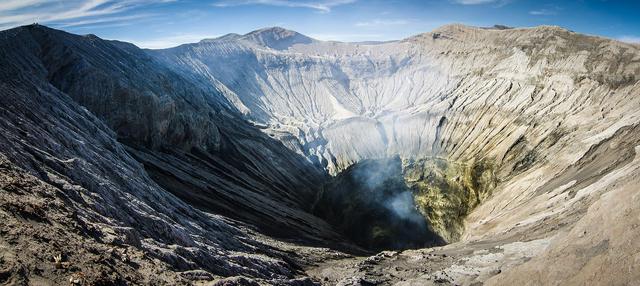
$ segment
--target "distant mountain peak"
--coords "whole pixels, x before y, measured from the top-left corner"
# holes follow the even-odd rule
[[[267,34],[276,35],[284,37],[286,37],[291,35],[300,34],[296,32],[295,31],[286,29],[278,26],[275,26],[271,27],[267,27],[252,31],[246,34],[244,36],[261,34],[263,35]]]
[[[295,44],[308,44],[314,42],[315,40],[297,32],[280,27],[269,27],[250,32],[240,37],[245,40],[251,41],[257,44],[278,50],[284,50]]]
[[[218,37],[212,38],[206,38],[201,40],[200,43],[212,42],[223,41],[231,41],[236,40],[242,37],[243,36],[235,33],[229,33]]]
[[[215,39],[222,40],[233,40],[241,37],[242,36],[236,33],[230,33],[226,34]]]

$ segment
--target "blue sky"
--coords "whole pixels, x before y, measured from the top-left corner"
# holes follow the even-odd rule
[[[457,23],[479,26],[490,26],[498,24],[520,27],[543,25],[557,25],[582,33],[604,36],[630,42],[640,42],[640,1],[590,0],[557,1],[533,0],[320,0],[109,0],[0,0],[0,30],[36,22],[78,34],[92,33],[104,38],[128,41],[146,48],[162,48],[219,36],[231,32],[242,34],[264,27],[279,26],[294,30],[318,39],[346,41],[393,40],[432,30],[444,24]]]

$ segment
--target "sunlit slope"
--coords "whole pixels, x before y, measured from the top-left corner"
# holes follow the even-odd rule
[[[559,187],[575,186],[573,193],[624,165],[631,149],[618,146],[594,154],[593,150],[618,139],[621,133],[637,124],[640,111],[640,52],[636,46],[601,38],[582,35],[558,27],[548,26],[518,29],[478,28],[459,25],[451,25],[400,41],[380,43],[350,43],[288,40],[287,47],[272,48],[246,36],[214,39],[151,53],[178,70],[225,90],[225,96],[248,118],[289,147],[334,174],[361,160],[399,155],[407,167],[413,161],[439,157],[454,166],[487,166],[497,179],[496,189],[480,197],[489,198],[468,221],[467,238],[499,233],[514,226],[540,222],[546,215],[547,201],[540,196]],[[552,215],[584,206],[562,204]],[[479,188],[462,182],[464,192],[479,192]],[[259,30],[263,33],[285,34],[281,28]],[[628,135],[625,140],[635,142],[637,135]],[[455,176],[444,180],[456,185]]]

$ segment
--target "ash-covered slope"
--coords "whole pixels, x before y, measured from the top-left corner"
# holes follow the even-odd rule
[[[596,87],[603,89],[593,93],[601,96],[617,89],[630,88],[637,79],[637,47],[608,40],[579,35],[556,27],[497,30],[451,25],[432,32],[401,41],[377,44],[358,44],[314,41],[310,43],[299,43],[282,50],[244,39],[250,35],[269,34],[282,28],[262,29],[234,39],[212,40],[151,53],[186,72],[195,72],[209,79],[215,85],[224,84],[233,94],[226,94],[237,107],[257,123],[264,124],[292,148],[312,159],[322,162],[334,174],[362,158],[384,157],[398,153],[406,157],[417,157],[439,155],[465,160],[490,153],[499,160],[532,121],[551,117],[568,117],[581,110],[570,110],[571,105],[592,105],[581,103],[589,95],[579,96]],[[499,136],[487,133],[508,125]],[[468,137],[468,131],[486,133]],[[531,119],[511,124],[518,117]],[[487,123],[503,125],[488,128]],[[463,120],[459,118],[462,113],[469,115]],[[550,125],[540,129],[552,129]]]
[[[511,29],[491,29],[451,25],[397,42],[367,44],[316,41],[291,45],[286,49],[275,49],[263,44],[232,39],[208,41],[150,53],[180,72],[225,90],[224,95],[251,120],[265,127],[264,131],[334,174],[365,159],[401,156],[404,174],[418,206],[439,234],[449,242],[462,241],[451,249],[480,241],[499,241],[497,248],[482,251],[508,251],[518,257],[487,263],[484,274],[470,274],[464,260],[451,262],[447,281],[468,284],[496,275],[495,268],[527,263],[510,274],[498,275],[495,281],[508,284],[525,271],[548,284],[564,281],[585,281],[587,273],[582,267],[602,267],[618,281],[633,281],[634,275],[616,275],[616,267],[633,267],[633,256],[617,248],[625,244],[614,234],[618,228],[595,219],[600,215],[608,219],[621,215],[601,206],[613,204],[612,193],[619,194],[625,202],[633,201],[638,194],[628,191],[638,173],[636,157],[640,136],[636,131],[640,122],[640,52],[638,46],[575,33],[558,27],[547,26]],[[587,225],[593,225],[599,236],[580,235],[582,242],[569,250],[571,256],[563,257],[561,249]],[[372,268],[350,272],[340,265],[341,272],[378,278]],[[571,265],[570,273],[544,272],[554,265]],[[415,279],[415,284],[428,284],[440,276],[434,274]],[[543,252],[555,264],[545,265],[541,259],[526,261]],[[604,262],[617,255],[620,259],[616,266]],[[639,237],[631,228],[624,232],[625,237]],[[626,245],[637,252],[638,246],[627,239]],[[387,268],[380,270],[393,276],[399,274]],[[410,254],[406,261],[421,261]],[[534,242],[504,246],[508,242]],[[630,213],[638,210],[627,203]],[[606,243],[618,240],[616,247]]]
[[[506,181],[534,167],[553,168],[549,179],[576,162],[593,146],[623,126],[636,124],[638,110],[638,80],[640,52],[636,46],[578,34],[556,27],[541,27],[526,29],[488,29],[452,25],[401,41],[376,44],[359,44],[317,41],[292,45],[287,50],[276,50],[258,43],[235,39],[207,41],[151,53],[182,72],[210,80],[211,85],[229,88],[225,95],[254,122],[266,125],[265,130],[294,150],[323,166],[333,174],[362,159],[388,157],[398,154],[412,166],[411,160],[438,157],[456,164],[477,165],[479,161],[499,179]],[[270,30],[260,30],[250,34],[266,33]]]
[[[9,283],[40,283],[61,284],[80,279],[89,284],[142,284],[189,283],[189,279],[210,279],[214,276],[242,276],[283,281],[294,278],[298,267],[294,254],[284,254],[258,240],[245,225],[201,210],[241,220],[267,233],[310,243],[341,241],[325,222],[307,213],[323,174],[305,161],[240,118],[215,89],[198,86],[166,68],[131,44],[102,40],[94,36],[78,36],[36,25],[30,25],[0,32],[0,218],[1,281]]]
[[[323,179],[322,173],[239,117],[217,90],[192,83],[158,63],[131,44],[105,41],[92,36],[78,36],[40,26],[32,26],[5,32],[7,39],[7,58],[26,58],[29,65],[35,65],[42,78],[94,114],[115,131],[119,141],[124,142],[135,157],[144,164],[149,173],[157,182],[177,196],[199,207],[248,221],[267,230],[303,229],[322,224],[296,210],[308,208],[315,194],[315,188]],[[308,229],[312,237],[322,233],[322,225],[319,230]],[[21,66],[16,66],[14,70],[26,70]],[[294,227],[281,227],[290,224]]]

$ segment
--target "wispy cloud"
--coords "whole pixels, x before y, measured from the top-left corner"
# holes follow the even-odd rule
[[[0,11],[8,11],[15,10],[27,7],[40,5],[45,3],[48,1],[42,0],[6,0],[0,3]]]
[[[558,12],[546,9],[540,9],[538,10],[533,10],[529,12],[530,15],[541,16],[543,16],[556,15],[557,13]]]
[[[90,33],[94,33],[96,29],[112,28],[119,27],[124,27],[131,26],[135,24],[137,24],[137,22],[131,21],[125,21],[123,22],[104,23],[92,24],[82,25],[76,26],[74,27],[74,31],[87,31]]]
[[[629,43],[640,44],[640,36],[624,35],[617,38],[620,41]]]
[[[360,27],[374,27],[387,26],[391,26],[406,25],[410,23],[410,21],[405,19],[373,19],[375,20],[360,22],[356,23],[355,26]]]
[[[562,8],[558,6],[554,5],[545,5],[545,7],[540,9],[529,11],[530,16],[531,15],[538,16],[548,16],[557,15],[560,10],[562,10]]]
[[[112,24],[117,23],[150,17],[153,14],[135,14],[137,15],[117,16],[107,17],[92,19],[86,19],[77,21],[67,22],[57,25],[63,27],[69,27],[82,26],[98,24],[103,24],[110,23]]]
[[[145,5],[170,2],[171,0],[156,1],[150,0],[67,0],[63,1],[47,0],[4,0],[0,5],[0,29],[37,22],[45,24],[53,24],[63,27],[83,25],[94,23],[101,23],[131,20],[135,18],[142,18],[142,15],[113,17],[126,11]],[[107,16],[112,16],[109,18],[103,18]]]
[[[313,9],[325,13],[330,12],[332,8],[338,6],[353,3],[357,0],[290,0],[224,0],[214,3],[214,6],[219,7],[228,7],[246,5],[264,5],[284,7],[299,8],[306,8]]]

